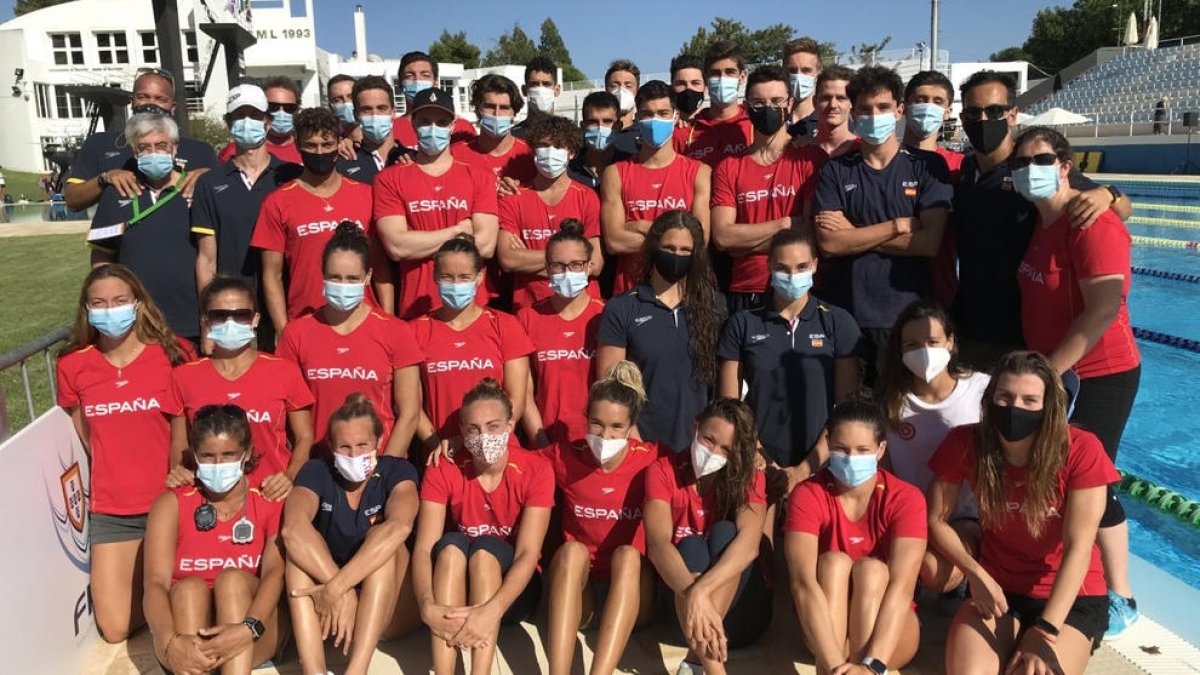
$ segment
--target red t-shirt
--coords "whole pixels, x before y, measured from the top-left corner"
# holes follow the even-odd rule
[[[523,188],[516,193],[499,198],[498,220],[500,229],[521,240],[528,250],[543,251],[564,220],[572,218],[583,222],[585,238],[599,238],[601,234],[599,220],[600,203],[595,192],[572,180],[559,202],[549,206],[535,189]],[[547,279],[537,274],[519,273],[514,276],[513,310],[541,300],[552,295]],[[600,298],[598,283],[592,278],[586,291],[594,298]]]
[[[1123,222],[1110,210],[1106,210],[1093,225],[1086,229],[1071,227],[1067,212],[1048,227],[1036,226],[1018,272],[1018,283],[1021,291],[1022,325],[1025,340],[1030,349],[1050,355],[1085,308],[1079,283],[1086,278],[1121,274],[1124,278],[1121,301],[1117,317],[1106,329],[1095,346],[1074,365],[1081,380],[1130,370],[1140,364],[1140,355],[1132,332],[1126,300],[1131,282],[1131,237]]]
[[[694,116],[690,125],[677,127],[673,134],[673,141],[676,152],[707,164],[715,169],[723,159],[743,153],[753,142],[754,134],[753,127],[744,106],[738,106],[737,115],[727,120],[713,119],[713,108],[706,108],[700,111]]]
[[[808,533],[817,536],[819,552],[837,551],[844,552],[853,560],[869,556],[888,562],[895,539],[912,538],[927,540],[927,515],[925,497],[917,488],[882,469],[877,472],[876,484],[863,516],[857,521],[850,520],[838,499],[838,482],[826,469],[809,480],[798,484],[791,493],[788,503],[788,512],[784,528],[786,532]]]
[[[523,185],[533,180],[536,174],[532,150],[524,140],[513,136],[513,144],[507,153],[498,156],[482,151],[479,147],[479,137],[475,137],[468,141],[451,144],[450,150],[455,159],[487,170],[493,173],[497,180],[503,177],[513,178]]]
[[[393,138],[402,145],[415,150],[418,148],[418,141],[411,117],[403,116],[393,119]],[[467,142],[476,137],[477,133],[474,126],[466,120],[456,116],[451,135],[451,143]]]
[[[326,245],[342,220],[356,222],[371,238],[371,186],[342,176],[338,190],[329,198],[318,197],[293,180],[267,195],[260,210],[251,241],[253,247],[283,254],[287,278],[287,315],[292,319],[305,315],[324,305],[322,257]],[[374,295],[367,287],[367,301],[374,305]]]
[[[295,363],[275,356],[259,353],[251,367],[236,380],[228,380],[217,371],[211,360],[207,358],[180,366],[172,374],[170,388],[161,412],[171,416],[185,415],[190,423],[199,409],[207,405],[234,404],[246,411],[251,426],[251,440],[258,463],[250,476],[251,486],[257,487],[265,477],[286,470],[291,458],[287,435],[287,413],[313,406],[314,399]]]
[[[257,489],[249,489],[242,509],[228,521],[218,521],[213,529],[204,532],[197,530],[194,516],[196,509],[206,502],[202,491],[192,485],[173,489],[178,504],[179,516],[174,568],[171,585],[187,577],[199,577],[211,589],[217,576],[226,569],[243,570],[257,577],[261,574],[262,558],[267,546],[280,530],[283,502],[267,500]],[[252,540],[244,543],[233,542],[234,526],[244,518],[253,525]]]
[[[625,206],[625,222],[644,221],[653,221],[664,212],[675,210],[691,211],[694,196],[695,180],[701,166],[700,162],[684,156],[678,156],[667,167],[647,168],[635,158],[620,161],[615,164],[621,183],[621,198]],[[641,252],[619,256],[613,294],[623,293],[637,286],[641,279]]]
[[[92,458],[90,512],[108,515],[138,515],[147,513],[155,498],[162,493],[167,475],[170,444],[169,422],[162,410],[169,393],[172,367],[166,353],[160,345],[146,345],[133,362],[123,368],[114,367],[95,346],[90,345],[60,357],[57,362],[57,404],[65,409],[80,407],[87,426]]]
[[[384,425],[381,447],[385,447],[395,420],[393,401],[394,371],[419,364],[424,360],[408,323],[374,310],[348,336],[338,333],[316,313],[289,323],[284,329],[279,340],[276,355],[297,364],[315,400],[313,413],[316,439],[324,447],[329,417],[352,393],[361,392],[371,400]]]
[[[645,470],[663,454],[657,444],[631,439],[621,463],[610,472],[604,472],[584,440],[553,444],[542,452],[553,468],[555,483],[561,494],[561,514],[564,540],[581,542],[588,548],[591,562],[590,578],[607,582],[609,578],[612,553],[621,545],[631,545],[645,554],[645,535],[642,521],[645,496]]]
[[[710,526],[718,522],[715,511],[714,493],[699,494],[690,452],[680,452],[661,457],[648,468],[645,475],[646,489],[646,500],[660,500],[670,504],[674,529],[672,542],[676,543],[689,536],[706,536]],[[766,505],[765,473],[757,469],[753,474],[747,493],[748,503]]]
[[[1028,467],[1015,467],[1006,463],[1003,480],[1008,513],[996,523],[984,525],[979,554],[979,562],[1005,591],[1042,599],[1047,598],[1062,562],[1064,520],[1060,511],[1065,501],[1061,498],[1050,508],[1041,537],[1036,539],[1031,536],[1020,513],[1026,494],[1025,483],[1029,475]],[[1103,486],[1118,481],[1120,477],[1100,442],[1092,433],[1070,426],[1068,453],[1056,479],[1059,493],[1066,496],[1071,491]],[[975,425],[964,425],[951,430],[929,461],[929,467],[939,480],[958,485],[966,480],[976,496],[975,471]],[[1089,566],[1079,596],[1105,596],[1106,586],[1099,548],[1093,543]]]
[[[496,180],[485,169],[456,160],[446,172],[439,176],[430,175],[418,164],[397,164],[385,169],[377,175],[374,184],[374,217],[376,221],[387,216],[404,215],[409,231],[437,231],[452,227],[476,213],[497,214]],[[399,261],[400,289],[397,315],[409,321],[441,307],[432,258]],[[487,292],[480,290],[475,301],[482,306],[487,304]]]
[[[424,411],[443,439],[460,435],[458,415],[463,396],[483,378],[491,377],[504,386],[504,365],[509,361],[528,356],[535,348],[513,315],[485,308],[477,319],[461,331],[457,331],[431,314],[421,317],[411,323],[417,345],[425,357],[422,369],[423,403]]]
[[[269,153],[281,161],[297,164],[302,164],[302,159],[299,153],[297,144],[294,142],[282,145],[273,143],[268,140],[264,145]],[[236,153],[237,147],[235,143],[231,141],[221,150],[218,156],[219,161],[223,163],[232,158]]]
[[[594,380],[593,362],[596,354],[596,337],[604,304],[601,300],[592,299],[584,310],[574,319],[567,321],[554,311],[549,301],[543,301],[517,311],[517,318],[534,347],[531,366],[534,382],[534,398],[548,437],[554,443],[580,439],[587,434],[587,405],[590,387]]]
[[[721,161],[714,173],[711,202],[713,207],[722,206],[736,209],[735,223],[758,224],[802,213],[805,196],[810,192],[817,172],[817,164],[806,154],[790,145],[777,161],[764,167],[747,154],[730,156]],[[753,252],[748,254],[734,256],[732,280],[729,291],[741,293],[763,293],[770,287],[766,252]]]
[[[449,518],[457,530],[471,539],[481,536],[494,536],[515,545],[521,516],[525,507],[554,507],[554,478],[549,463],[540,454],[521,449],[510,436],[507,465],[499,484],[491,493],[486,492],[479,483],[470,454],[464,450],[458,451],[461,456],[452,461],[442,461],[436,466],[427,467],[421,486],[421,500],[448,505]]]

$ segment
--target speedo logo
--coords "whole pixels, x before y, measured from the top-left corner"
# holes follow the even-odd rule
[[[457,360],[434,361],[426,363],[426,370],[430,373],[493,369],[495,368],[494,362],[489,358],[476,358]]]

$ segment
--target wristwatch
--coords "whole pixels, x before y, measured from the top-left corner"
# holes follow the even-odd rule
[[[100,173],[97,177],[97,184],[102,188],[107,186],[110,184],[107,178],[107,171]]]
[[[1110,194],[1112,198],[1110,204],[1114,204],[1122,198],[1123,194],[1117,189],[1110,185],[1104,187]]]
[[[888,668],[886,664],[878,659],[869,656],[864,658],[861,664],[867,666],[871,671],[877,675],[886,675]]]
[[[1060,629],[1056,626],[1040,616],[1033,622],[1032,626],[1052,637],[1058,637],[1060,633]]]
[[[265,626],[261,621],[253,617],[247,616],[242,623],[250,629],[254,643],[255,642],[259,641],[265,633]]]

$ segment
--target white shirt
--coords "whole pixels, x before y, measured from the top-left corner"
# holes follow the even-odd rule
[[[973,373],[967,377],[956,381],[955,388],[945,400],[937,403],[927,403],[910,393],[906,395],[900,414],[901,422],[897,431],[890,431],[887,435],[888,448],[895,475],[925,491],[933,478],[927,462],[952,428],[959,426],[980,421],[982,395],[991,378],[985,373]],[[965,484],[960,487],[957,504],[951,519],[967,517],[978,518],[977,509],[971,490]]]

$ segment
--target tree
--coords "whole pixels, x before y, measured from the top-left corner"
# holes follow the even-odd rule
[[[500,35],[495,46],[488,50],[484,57],[481,65],[485,67],[514,64],[523,65],[539,53],[537,46],[521,28],[518,23],[507,33]]]
[[[452,63],[460,63],[466,68],[475,68],[479,67],[481,51],[479,47],[469,42],[464,31],[459,31],[453,34],[444,29],[438,39],[429,46],[428,54],[439,62]]]
[[[554,21],[547,17],[541,25],[540,34],[537,50],[538,54],[551,60],[562,69],[563,73],[562,79],[569,82],[587,79],[586,75],[574,65],[569,52]]]
[[[1029,61],[1032,59],[1023,48],[1014,46],[1003,49],[990,55],[989,60],[993,62],[1022,61]]]
[[[751,31],[740,21],[723,17],[717,17],[711,23],[711,29],[701,26],[689,40],[682,45],[679,54],[691,54],[702,57],[711,45],[718,41],[730,41],[739,47],[748,64],[778,63],[781,59],[783,46],[797,36],[796,31],[792,26],[782,23],[774,24],[761,29]],[[833,43],[819,43],[822,63],[831,63],[836,61],[838,54]]]
[[[70,0],[16,0],[13,8],[14,16],[20,16],[24,14],[48,7],[54,6]]]
[[[875,64],[877,57],[891,41],[892,37],[889,34],[877,43],[862,43],[851,48],[851,54],[860,62],[869,65]]]
[[[222,149],[228,144],[230,137],[229,129],[224,122],[201,113],[194,113],[189,115],[188,120],[189,124],[188,137],[208,144],[218,151]]]

